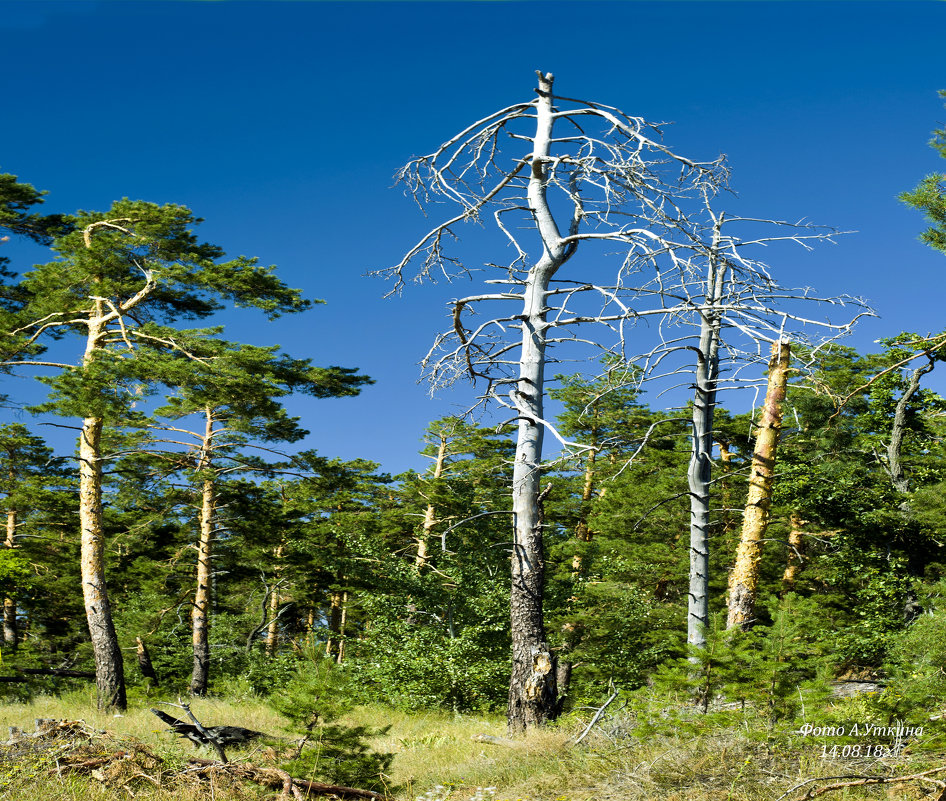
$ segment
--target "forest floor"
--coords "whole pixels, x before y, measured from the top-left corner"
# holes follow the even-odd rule
[[[347,723],[391,728],[372,743],[375,750],[395,753],[390,782],[398,788],[393,797],[407,801],[746,801],[796,801],[809,796],[836,799],[946,799],[946,755],[928,751],[913,753],[908,745],[899,755],[876,758],[825,754],[822,742],[785,731],[764,735],[748,717],[739,724],[707,726],[698,731],[679,730],[642,737],[631,733],[621,716],[606,718],[577,746],[573,742],[587,720],[578,719],[510,740],[502,718],[440,713],[401,713],[378,707],[359,707],[346,718]],[[114,801],[118,799],[243,801],[277,797],[278,790],[186,770],[188,757],[215,758],[167,732],[149,710],[155,701],[135,702],[122,717],[96,712],[90,698],[73,695],[62,698],[38,697],[32,703],[0,705],[1,724],[34,732],[36,719],[84,721],[83,731],[103,732],[90,740],[84,759],[85,770],[67,770],[66,759],[45,753],[33,756],[0,744],[0,799],[32,801]],[[286,737],[286,721],[257,699],[203,699],[193,702],[194,713],[206,725],[232,724]],[[258,745],[229,753],[230,761],[272,766],[275,753],[272,746]],[[938,772],[903,782],[825,790],[830,785],[863,781],[867,777],[903,776],[924,771]],[[95,757],[120,750],[125,754],[122,770]]]

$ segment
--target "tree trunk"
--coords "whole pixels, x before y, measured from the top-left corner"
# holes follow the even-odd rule
[[[782,408],[786,390],[790,357],[790,344],[786,341],[773,343],[765,402],[758,430],[751,469],[747,505],[744,513],[742,532],[734,566],[729,579],[729,591],[727,629],[739,628],[748,629],[754,622],[754,612],[763,540],[768,522],[778,441],[781,432]]]
[[[794,590],[798,574],[801,570],[804,553],[804,533],[802,528],[806,523],[793,513],[790,517],[791,528],[788,539],[790,547],[787,562],[782,579],[782,592],[790,592]]]
[[[576,538],[582,542],[590,542],[592,538],[592,533],[588,525],[588,504],[593,496],[596,458],[596,450],[591,450],[588,454],[585,469],[582,496],[581,510],[579,520],[576,526]],[[577,551],[573,556],[572,565],[573,573],[577,575],[582,571],[582,556]],[[590,443],[597,447],[597,441]]]
[[[278,589],[280,585],[279,576],[281,569],[280,561],[283,554],[283,545],[279,544],[274,553],[274,586],[270,596],[269,621],[267,628],[266,652],[268,656],[274,657],[277,651],[279,632],[278,614],[281,597]]]
[[[153,687],[157,688],[159,685],[159,681],[151,660],[149,652],[141,637],[136,637],[136,654],[139,667],[143,677],[151,680]]]
[[[903,439],[906,431],[906,421],[907,409],[910,401],[919,389],[922,376],[934,369],[935,363],[931,357],[928,363],[912,371],[908,385],[896,406],[892,425],[890,442],[887,448],[887,470],[893,486],[898,493],[905,494],[909,492],[909,482],[906,476],[901,457]]]
[[[330,606],[328,618],[328,622],[329,636],[326,642],[326,656],[338,658],[340,651],[340,638],[342,631],[343,612],[344,608],[343,595],[342,591],[333,591],[330,596]]]
[[[428,561],[428,554],[429,542],[432,530],[436,523],[435,506],[428,502],[423,523],[422,533],[418,540],[417,551],[415,559],[415,567],[418,572],[422,571]],[[447,453],[447,435],[441,431],[439,445],[432,479],[436,481],[442,477]]]
[[[341,602],[341,614],[339,624],[339,638],[337,659],[336,660],[337,664],[341,664],[344,662],[346,641],[345,636],[347,617],[347,607],[348,595],[347,591],[343,591]]]
[[[723,218],[716,219],[706,281],[704,307],[700,313],[700,335],[695,376],[695,395],[692,407],[691,454],[687,473],[690,502],[690,561],[687,630],[687,641],[692,648],[702,649],[706,647],[706,630],[708,626],[710,493],[712,470],[713,428],[717,394],[719,333],[722,319],[721,314],[716,308],[721,299],[728,267],[717,255]],[[691,657],[695,665],[698,661],[695,657]]]
[[[96,667],[96,679],[99,708],[124,710],[127,706],[123,670],[123,660],[112,618],[105,578],[104,538],[102,490],[101,441],[103,421],[100,417],[84,418],[79,443],[79,512],[81,531],[81,574],[84,603]]]
[[[715,441],[719,448],[719,459],[722,470],[722,476],[718,479],[721,507],[720,511],[722,519],[721,532],[721,545],[728,550],[735,547],[735,534],[737,518],[732,513],[732,477],[733,467],[732,462],[733,456],[730,446],[730,442],[724,439]]]
[[[13,598],[3,597],[3,643],[12,650],[16,649],[18,642],[18,636],[16,614],[16,604]],[[7,513],[7,519],[5,547],[9,549],[15,548],[15,534],[17,523],[17,509],[10,509]]]
[[[81,538],[80,569],[84,604],[96,669],[97,701],[99,709],[123,710],[127,707],[122,655],[115,630],[106,586],[105,567],[105,539],[102,497],[103,485],[101,443],[104,421],[101,416],[84,417],[78,445],[79,457],[79,514]],[[83,370],[89,367],[102,347],[101,343],[106,333],[104,318],[104,302],[97,298],[87,324],[88,333],[82,363]]]
[[[552,76],[539,74],[539,97],[536,103],[537,125],[527,197],[544,245],[542,257],[530,269],[523,289],[522,334],[518,382],[511,396],[518,411],[518,429],[513,478],[514,548],[511,564],[511,609],[512,665],[506,721],[511,731],[521,731],[554,718],[557,709],[556,674],[554,659],[547,642],[543,617],[544,570],[543,538],[539,506],[543,429],[544,378],[546,355],[546,294],[552,277],[571,254],[569,245],[564,244],[548,204],[546,193],[546,161],[549,157],[552,126]]]
[[[212,598],[211,587],[213,568],[213,558],[216,494],[215,481],[209,472],[212,468],[213,414],[208,408],[205,414],[206,419],[205,430],[197,466],[198,473],[204,473],[202,484],[195,597],[192,612],[193,669],[189,691],[191,695],[204,696],[208,690],[210,654],[209,641],[209,618]]]

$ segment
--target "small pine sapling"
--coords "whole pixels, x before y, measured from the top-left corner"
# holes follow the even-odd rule
[[[393,790],[388,774],[394,757],[393,753],[375,751],[368,741],[372,738],[385,735],[389,727],[380,728],[342,723],[341,719],[353,706],[345,675],[329,659],[316,657],[307,665],[281,690],[270,697],[272,707],[291,721],[295,731],[303,735],[295,752],[281,767],[292,775],[329,782],[334,784],[386,792]]]

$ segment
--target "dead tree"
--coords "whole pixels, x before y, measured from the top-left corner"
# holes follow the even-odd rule
[[[769,369],[768,388],[758,428],[749,481],[749,492],[743,519],[742,533],[729,583],[727,629],[750,629],[754,622],[754,612],[763,540],[767,529],[771,503],[777,451],[782,425],[782,409],[787,387],[790,357],[790,342],[783,341],[773,344]]]
[[[411,263],[420,263],[413,280],[471,276],[471,269],[444,249],[464,222],[480,222],[488,214],[512,256],[503,266],[488,261],[497,290],[450,301],[450,326],[437,337],[423,364],[434,391],[464,377],[481,386],[480,403],[492,402],[511,411],[518,426],[511,509],[515,525],[511,599],[513,660],[507,719],[512,730],[540,724],[555,714],[555,671],[542,620],[543,553],[538,504],[544,435],[547,431],[572,455],[594,448],[566,441],[544,417],[546,365],[561,359],[562,347],[575,345],[586,360],[590,348],[639,365],[646,379],[685,373],[696,389],[693,413],[693,452],[689,477],[691,502],[691,572],[690,641],[699,648],[707,622],[708,540],[713,418],[723,353],[725,365],[759,364],[764,343],[777,340],[789,322],[802,327],[814,323],[793,306],[811,298],[808,290],[791,291],[775,283],[765,266],[744,253],[752,245],[827,238],[830,232],[801,225],[742,240],[728,233],[731,224],[758,225],[769,221],[729,217],[713,210],[712,202],[728,177],[723,161],[697,162],[678,155],[659,142],[659,132],[642,120],[601,104],[552,96],[553,76],[540,73],[536,100],[507,107],[472,124],[430,154],[407,164],[398,174],[422,209],[438,198],[458,204],[459,212],[424,235],[396,266],[378,272],[396,281],[392,294],[404,287]],[[598,251],[573,279],[560,276],[580,248],[597,242],[619,252],[617,264]],[[633,328],[653,322],[645,336],[655,347],[631,347]],[[846,331],[850,324],[827,325],[832,335]]]
[[[607,326],[621,343],[626,324],[649,313],[663,314],[659,300],[650,312],[628,305],[626,279],[630,266],[651,261],[672,248],[669,237],[686,219],[680,204],[688,198],[713,193],[726,175],[721,161],[699,163],[677,155],[658,142],[659,133],[643,121],[601,104],[553,97],[553,75],[538,73],[537,99],[509,106],[472,124],[431,153],[406,165],[398,175],[423,209],[436,196],[460,205],[459,213],[427,232],[396,266],[379,272],[397,281],[392,293],[402,289],[411,263],[420,262],[416,280],[470,274],[470,269],[443,249],[463,222],[477,222],[488,213],[513,254],[509,263],[496,268],[499,291],[458,298],[450,303],[452,324],[438,339],[423,363],[434,390],[464,376],[484,387],[480,398],[510,409],[518,426],[512,493],[514,527],[511,603],[513,661],[507,722],[514,731],[541,724],[555,714],[556,700],[554,658],[548,646],[542,616],[544,556],[538,504],[544,432],[562,439],[544,417],[545,375],[549,348],[572,342],[595,344],[575,330],[586,323]],[[617,243],[630,255],[604,283],[587,267],[581,281],[557,278],[563,266],[573,258],[583,242]],[[469,323],[468,318],[495,304],[510,308],[487,313],[483,322]],[[638,301],[660,295],[653,286],[634,295]],[[519,149],[510,159],[507,146]]]
[[[746,371],[766,362],[765,349],[791,332],[792,339],[808,343],[813,353],[827,341],[845,335],[860,316],[872,313],[862,302],[852,297],[819,298],[808,288],[788,288],[775,281],[768,266],[751,255],[753,248],[793,242],[809,249],[814,241],[830,240],[833,230],[807,224],[731,216],[713,209],[713,197],[704,190],[702,209],[677,219],[674,239],[657,260],[652,254],[632,254],[625,266],[640,274],[648,266],[656,276],[652,287],[641,287],[639,294],[649,290],[663,303],[658,318],[659,343],[646,352],[627,357],[642,366],[644,380],[667,382],[677,376],[694,390],[691,411],[691,455],[687,475],[690,504],[690,565],[687,628],[688,643],[699,650],[705,646],[709,614],[709,571],[714,430],[714,415],[719,391],[758,386],[757,372],[746,378]],[[810,314],[810,304],[857,307],[852,319],[836,324]]]

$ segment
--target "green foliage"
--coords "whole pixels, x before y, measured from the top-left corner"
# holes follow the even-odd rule
[[[469,624],[451,637],[434,627],[413,621],[389,619],[382,621],[375,618],[379,626],[351,647],[352,661],[347,670],[359,679],[363,695],[373,700],[380,700],[400,709],[446,708],[459,712],[483,712],[499,710],[505,705],[509,672],[508,638],[502,627]]]
[[[339,720],[351,708],[352,685],[350,679],[328,659],[309,655],[289,680],[270,696],[269,703],[294,724],[295,730],[305,736],[295,757],[281,766],[293,775],[347,786],[381,791],[393,789],[388,775],[394,755],[373,750],[368,741],[387,732],[387,728],[376,729],[361,725],[346,725]]]
[[[900,195],[900,200],[923,213],[930,227],[920,235],[921,240],[936,250],[946,253],[946,175],[934,173],[923,179],[915,189]],[[935,129],[930,144],[942,157],[946,158],[946,128]],[[946,91],[941,91],[940,96],[946,99]]]
[[[890,638],[887,658],[883,667],[888,677],[884,692],[879,701],[891,718],[913,720],[923,724],[928,719],[939,722],[940,729],[946,728],[946,675],[943,670],[946,658],[946,580],[942,580],[926,590],[919,600],[926,612],[915,619],[909,627]]]
[[[757,625],[748,631],[723,629],[725,614],[714,615],[713,627],[707,634],[707,648],[691,650],[689,658],[665,663],[657,673],[657,685],[671,691],[681,692],[698,699],[711,711],[723,705],[737,704],[739,709],[752,709],[764,714],[771,723],[794,719],[806,704],[815,708],[827,698],[827,684],[833,657],[821,641],[818,620],[821,611],[815,600],[788,593],[769,609],[770,625]]]

